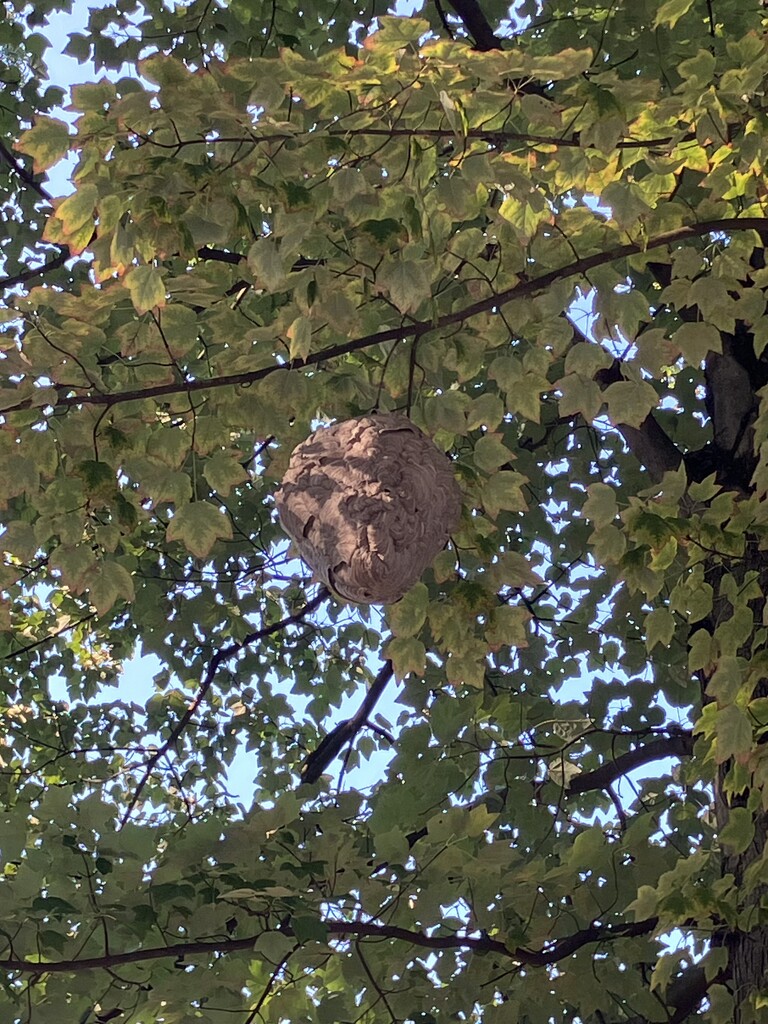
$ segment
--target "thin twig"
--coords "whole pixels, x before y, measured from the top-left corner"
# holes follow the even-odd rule
[[[165,741],[150,758],[146,764],[144,773],[133,794],[127,808],[119,821],[119,830],[126,824],[144,789],[156,765],[179,739],[191,721],[212,686],[217,672],[222,663],[258,641],[279,632],[291,625],[297,624],[314,611],[330,596],[329,591],[323,585],[315,597],[299,611],[272,625],[254,631],[241,640],[222,648],[212,657],[202,681],[194,698]]]

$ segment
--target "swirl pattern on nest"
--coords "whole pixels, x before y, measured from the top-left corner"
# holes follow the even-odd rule
[[[420,577],[446,543],[460,518],[461,494],[449,460],[426,435],[408,419],[399,414],[371,414],[317,430],[296,448],[275,499],[283,528],[315,575],[342,597],[356,603],[392,603],[398,600]]]

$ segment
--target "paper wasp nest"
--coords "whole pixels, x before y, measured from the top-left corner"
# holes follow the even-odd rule
[[[397,414],[371,414],[315,431],[295,449],[275,500],[283,528],[315,575],[342,597],[357,603],[394,603],[416,582],[444,546],[459,522],[462,496],[448,458],[409,419]]]

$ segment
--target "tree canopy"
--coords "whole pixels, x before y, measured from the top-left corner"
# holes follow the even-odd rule
[[[768,316],[767,312],[768,13],[758,0],[526,0],[512,11],[501,0],[424,0],[408,17],[366,0],[249,2],[130,0],[92,10],[65,50],[98,71],[66,97],[46,71],[46,18],[66,3],[9,1],[0,28],[3,275],[0,345],[0,714],[0,1008],[13,1023],[428,1024],[444,1020],[501,1024],[664,1024],[768,1021]],[[406,414],[450,456],[464,498],[460,527],[422,579],[395,605],[370,609],[348,604],[317,583],[287,547],[273,499],[293,449],[316,427],[374,411]],[[120,682],[126,660],[140,653],[160,659],[151,699],[138,703]],[[247,750],[253,796],[231,795],[230,765]],[[59,197],[47,176],[65,156],[73,159],[72,193]]]

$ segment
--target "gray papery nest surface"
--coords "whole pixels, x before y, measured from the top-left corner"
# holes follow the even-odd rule
[[[458,523],[461,509],[461,494],[448,457],[406,417],[396,414],[371,414],[317,430],[296,448],[275,499],[282,526],[317,577],[345,599],[358,603],[394,603],[416,582],[444,546]]]

